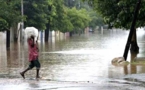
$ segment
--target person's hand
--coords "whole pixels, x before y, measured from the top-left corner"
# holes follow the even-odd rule
[[[36,40],[36,43],[38,43],[38,40]]]
[[[32,39],[29,37],[28,36],[27,41]]]

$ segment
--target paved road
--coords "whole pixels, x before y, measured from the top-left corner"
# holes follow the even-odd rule
[[[144,90],[145,88],[145,74],[133,74],[135,75],[131,75],[125,76],[121,78],[115,79],[103,78],[99,80],[100,79],[93,81],[75,81],[54,81],[47,79],[39,79],[41,80],[30,79],[26,78],[25,80],[21,78],[1,78],[0,81],[0,86],[1,90]]]

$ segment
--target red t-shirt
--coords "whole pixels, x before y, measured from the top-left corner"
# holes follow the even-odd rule
[[[32,39],[28,39],[29,52],[29,61],[32,61],[37,59],[38,57],[38,48],[36,44],[34,44],[34,47],[30,46],[34,43]]]

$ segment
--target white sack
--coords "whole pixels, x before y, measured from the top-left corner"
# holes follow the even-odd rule
[[[34,27],[26,27],[24,31],[25,31],[26,38],[30,38],[32,34],[35,38],[35,41],[38,37],[38,29],[37,29]]]

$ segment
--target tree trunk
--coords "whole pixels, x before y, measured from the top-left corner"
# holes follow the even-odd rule
[[[131,42],[131,49],[130,47],[131,52],[139,53],[137,52],[139,52],[139,48],[137,43],[137,39],[136,28],[133,33],[133,36]]]
[[[45,32],[45,42],[48,42],[49,34],[50,26],[50,22],[51,22],[49,17],[48,21]],[[50,11],[51,13],[52,6],[51,4],[50,6],[48,6],[49,13]],[[50,12],[48,15],[51,15]]]
[[[71,38],[73,34],[73,33],[71,30],[70,35]]]
[[[6,46],[8,50],[10,47],[10,30],[7,30],[6,35]]]
[[[50,24],[48,22],[47,27],[47,29],[45,31],[45,42],[48,42],[49,34]]]
[[[128,51],[129,50],[132,39],[135,28],[137,16],[140,8],[141,0],[138,0],[137,4],[135,9],[134,16],[130,30],[128,38],[124,52],[123,56],[125,60],[127,59]],[[136,41],[136,45],[137,47],[137,43]],[[133,45],[133,44],[132,43],[132,45]]]
[[[16,42],[18,41],[17,28],[16,24],[13,28],[12,26],[13,30],[12,28],[13,32],[13,35],[12,35],[15,43]]]

